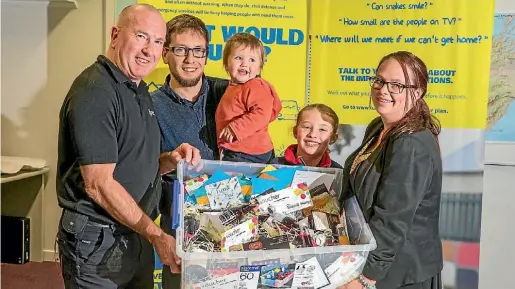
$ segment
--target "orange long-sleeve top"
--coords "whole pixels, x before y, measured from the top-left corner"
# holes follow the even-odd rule
[[[272,141],[268,131],[268,127],[269,123],[276,119],[282,108],[280,100],[277,93],[271,84],[259,77],[257,77],[242,84],[231,83],[227,88],[218,105],[215,117],[216,121],[216,129],[219,147],[238,152],[249,154],[263,154],[273,149]],[[236,136],[236,140],[230,143],[226,142],[219,137],[220,133],[226,126],[230,127]]]

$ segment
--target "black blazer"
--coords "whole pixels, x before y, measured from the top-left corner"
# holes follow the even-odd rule
[[[440,273],[443,267],[442,247],[439,232],[439,215],[442,181],[442,166],[439,146],[429,130],[412,133],[406,133],[396,137],[389,137],[364,161],[356,169],[351,176],[350,168],[357,154],[368,141],[379,134],[383,126],[381,119],[377,118],[367,127],[362,145],[345,161],[342,193],[340,197],[340,202],[352,196],[356,195],[364,215],[377,242],[377,248],[370,252],[362,275],[377,281],[376,288],[396,288],[403,285],[422,282]]]

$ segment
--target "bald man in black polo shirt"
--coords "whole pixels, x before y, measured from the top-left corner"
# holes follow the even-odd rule
[[[188,144],[183,144],[174,151],[160,155],[160,134],[148,88],[142,79],[150,73],[158,62],[162,52],[166,31],[165,21],[157,10],[149,5],[132,5],[122,10],[117,25],[111,29],[111,41],[106,56],[99,56],[96,62],[81,73],[74,81],[64,101],[60,114],[57,178],[57,193],[59,205],[63,208],[58,234],[59,253],[65,288],[153,288],[154,256],[152,246],[156,250],[163,264],[180,263],[175,254],[175,240],[154,224],[161,190],[160,175],[174,170],[180,158],[196,164],[200,157],[199,151]]]

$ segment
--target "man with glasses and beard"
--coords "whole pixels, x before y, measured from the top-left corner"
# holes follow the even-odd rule
[[[161,132],[161,150],[163,158],[167,152],[174,149],[183,143],[187,143],[197,148],[200,152],[202,159],[212,160],[219,158],[217,143],[215,116],[216,108],[228,84],[228,80],[205,76],[203,71],[207,61],[209,34],[204,22],[198,18],[187,14],[181,14],[168,21],[163,53],[163,62],[168,65],[170,73],[160,88],[152,93],[156,114]],[[174,175],[164,175],[163,180],[163,192],[160,205],[161,217],[161,229],[175,236],[171,220],[172,192]],[[162,288],[180,288],[181,274],[179,263],[163,267],[162,282]]]

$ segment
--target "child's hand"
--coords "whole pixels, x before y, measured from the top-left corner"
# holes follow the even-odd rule
[[[226,126],[220,133],[219,138],[221,138],[225,140],[226,142],[231,143],[234,141],[232,140],[236,140],[236,137],[234,133],[230,127],[228,126]]]

